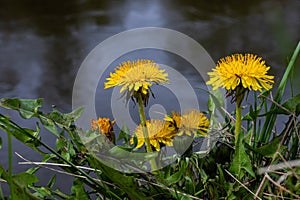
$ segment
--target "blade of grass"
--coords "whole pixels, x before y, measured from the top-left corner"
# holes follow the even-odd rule
[[[14,188],[12,176],[13,176],[12,171],[12,139],[11,134],[8,130],[7,134],[8,140],[8,159],[9,169],[8,171],[9,179],[10,193],[11,199],[14,199]]]
[[[274,99],[275,103],[272,103],[270,110],[274,110],[276,108],[276,104],[281,102],[285,89],[288,79],[294,66],[296,60],[300,51],[300,41],[299,41],[297,46],[293,53],[293,54],[285,72],[281,81],[279,85],[276,93]],[[260,135],[261,136],[259,140],[262,143],[266,143],[269,141],[277,116],[277,114],[271,114],[266,116],[265,124],[264,125]]]

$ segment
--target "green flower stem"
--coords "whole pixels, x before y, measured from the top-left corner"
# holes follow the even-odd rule
[[[149,137],[148,130],[146,126],[146,119],[144,109],[142,97],[142,95],[143,94],[139,93],[137,99],[138,104],[139,108],[140,119],[144,136],[144,138],[146,146],[146,151],[149,153],[153,152],[151,146]],[[157,169],[157,165],[156,164],[155,159],[151,159],[150,162],[151,168],[152,170],[156,170]]]
[[[242,102],[244,97],[244,93],[243,88],[239,87],[237,87],[236,92],[236,117],[235,134],[235,145],[237,144],[241,131],[242,112]]]

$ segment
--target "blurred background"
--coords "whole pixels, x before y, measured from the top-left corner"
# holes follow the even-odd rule
[[[270,73],[276,76],[276,83],[278,83],[285,69],[287,63],[297,43],[300,39],[300,0],[246,0],[241,3],[233,0],[212,0],[208,1],[200,0],[127,0],[120,1],[112,0],[108,1],[92,0],[67,0],[63,1],[53,0],[0,0],[0,97],[41,98],[45,99],[44,111],[49,111],[54,104],[61,112],[71,112],[73,82],[81,63],[90,51],[102,41],[115,34],[133,28],[151,26],[169,28],[184,33],[199,42],[208,52],[216,63],[219,58],[238,52],[245,53],[249,52],[261,56],[271,68]],[[14,151],[33,161],[38,161],[40,156],[14,139]],[[65,192],[70,192],[69,187],[73,178],[63,175],[59,175],[56,187]],[[0,108],[0,112],[6,115],[10,115],[12,119],[26,127],[34,128],[35,124],[31,121],[24,121],[15,113]],[[1,163],[7,168],[7,153],[6,134],[0,130],[3,144],[0,154]],[[300,68],[299,60],[294,72],[293,88],[295,95],[300,92]],[[103,115],[110,115],[107,110],[101,110],[101,105],[110,99],[104,95],[98,95],[96,99],[97,111]],[[195,80],[194,74],[187,68],[177,66],[179,62],[173,62],[172,66],[184,73],[186,77]],[[26,170],[29,166],[18,165],[20,158],[14,155],[14,172],[16,173]],[[42,184],[46,184],[51,176],[48,170],[43,170],[38,173]],[[54,146],[55,138],[46,131],[41,132],[43,140]],[[150,56],[160,53],[150,51],[141,54]],[[288,89],[286,96],[291,94],[292,90]],[[197,79],[200,86],[202,79]],[[171,60],[168,56],[162,57]]]

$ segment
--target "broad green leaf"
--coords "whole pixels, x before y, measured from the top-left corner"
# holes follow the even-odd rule
[[[189,194],[193,194],[194,193],[194,189],[196,185],[195,183],[195,186],[193,182],[191,178],[192,177],[186,176],[184,178],[184,183],[185,189]]]
[[[77,120],[82,114],[84,111],[84,107],[79,107],[81,108],[78,108],[74,110],[70,113],[66,114],[65,115],[67,119],[73,122]]]
[[[11,134],[17,139],[28,146],[34,149],[35,149],[40,145],[39,138],[40,140],[39,134],[40,130],[38,125],[37,123],[36,128],[37,130],[28,129],[26,128],[22,128],[22,130],[16,129],[11,129]],[[26,134],[24,133],[25,131],[26,133]]]
[[[296,114],[297,117],[300,113],[300,94],[298,94],[298,95],[294,97],[289,99],[286,101],[281,105],[283,107],[279,107],[279,106],[259,116],[266,116],[272,114],[281,114],[290,115],[292,113]]]
[[[176,136],[173,140],[173,146],[175,150],[179,155],[183,155],[185,153],[191,153],[192,149],[192,146],[191,146],[194,139],[193,137],[185,135],[181,136]]]
[[[46,162],[53,158],[56,158],[57,156],[53,154],[49,154],[51,153],[44,155],[42,162]]]
[[[252,177],[255,177],[255,175],[252,169],[252,165],[250,159],[247,154],[245,150],[244,145],[242,140],[242,136],[240,136],[236,145],[235,148],[234,158],[231,166],[230,169],[231,172],[240,179],[243,177],[244,173],[244,171],[248,172]]]
[[[88,200],[90,199],[87,192],[85,190],[83,182],[81,179],[75,178],[73,184],[71,191],[72,189],[72,196],[76,197],[74,198],[77,199],[84,200]]]
[[[8,119],[8,117],[6,117],[0,114],[0,128],[4,130],[6,132],[11,134],[17,139],[23,143],[36,150],[36,146],[37,147],[40,145],[39,136],[40,129],[37,123],[36,127],[36,131],[29,129],[20,127]]]
[[[76,121],[81,115],[84,110],[85,109],[81,107],[71,112],[72,113],[64,114],[62,113],[57,110],[54,110],[46,115],[45,117],[46,117],[56,123],[59,127],[64,128],[62,127],[67,127],[67,128],[71,126],[72,122]]]
[[[179,199],[182,200],[193,200],[193,199],[187,196],[181,195],[183,196]]]
[[[76,156],[76,152],[72,144],[69,142],[68,145],[68,151],[71,157],[72,157]]]
[[[9,188],[12,189],[13,197],[14,200],[29,200],[36,199],[33,194],[32,195],[29,189],[33,183],[35,183],[39,181],[37,177],[31,174],[29,174],[25,172],[18,174],[13,176],[13,188]],[[0,172],[1,178],[7,181],[9,180],[9,176],[8,174],[1,164],[0,165]]]
[[[269,143],[256,149],[255,151],[260,154],[266,157],[271,158],[273,157],[277,150],[283,135],[279,135],[281,136],[276,137]],[[284,146],[283,146],[278,150],[283,150]]]
[[[24,172],[18,174],[13,176],[13,180],[18,183],[21,187],[27,187],[28,185],[32,185],[34,183],[38,182],[39,180],[35,175]]]
[[[300,113],[300,94],[298,94],[298,95],[284,102],[282,106],[286,109],[293,113],[294,113],[298,116]],[[283,114],[291,114],[289,113],[285,110],[281,108],[279,108],[277,109],[283,112]]]
[[[225,114],[223,110],[221,109],[225,107],[225,103],[224,96],[221,90],[219,89],[214,91],[209,92],[210,96],[208,102],[208,109],[211,119],[210,118],[212,127],[213,126],[216,126],[216,128],[219,128],[218,124],[221,119],[218,119],[214,117],[217,116],[222,116],[224,119]]]
[[[138,190],[137,191],[138,183],[133,177],[132,177],[125,174],[119,172],[109,167],[104,164],[93,155],[89,153],[89,157],[87,157],[87,161],[88,160],[91,167],[101,170],[106,177],[114,184],[127,193],[131,200],[132,199],[143,199],[147,200],[148,199],[152,199],[151,197],[147,197],[144,193]],[[102,194],[108,194],[112,192],[111,190],[107,190],[106,186],[99,192],[102,192]]]
[[[251,129],[244,135],[243,139],[245,142],[245,143],[250,145],[252,141],[253,132],[253,128]]]
[[[261,106],[260,106],[255,110],[254,110],[252,105],[250,105],[250,109],[249,113],[245,114],[242,119],[243,120],[249,120],[253,121],[254,120],[258,117],[261,110]]]
[[[37,117],[39,108],[41,107],[43,103],[43,99],[29,100],[31,99],[26,99],[10,98],[12,99],[6,98],[2,98],[1,101],[0,105],[5,108],[19,111],[20,114],[23,118],[28,119],[36,115]]]
[[[59,132],[53,120],[46,117],[40,115],[39,117],[42,124],[46,129],[57,136],[59,136]]]
[[[31,187],[32,190],[37,191],[34,194],[34,196],[39,198],[48,199],[54,200],[55,198],[50,196],[53,196],[51,195],[51,191],[48,189],[44,187]]]
[[[223,171],[221,164],[217,164],[217,167],[219,175],[219,180],[220,184],[225,184],[226,182],[226,181]]]
[[[67,141],[64,139],[66,138],[60,137],[58,139],[57,137],[56,144],[56,149],[57,151],[61,151],[63,149],[67,147]]]
[[[69,153],[69,152],[66,151],[62,151],[61,154],[62,157],[67,160],[70,161],[71,157]]]
[[[117,140],[119,141],[123,139],[124,139],[124,144],[128,144],[129,141],[131,137],[130,132],[127,126],[125,125],[123,125],[121,130],[120,132]]]
[[[80,130],[79,134],[83,136],[79,139],[81,139],[83,144],[87,146],[91,144],[90,143],[96,142],[99,138],[101,139],[105,137],[97,131],[91,130],[84,131]]]
[[[58,137],[56,141],[56,149],[59,153],[60,151],[61,156],[65,158],[66,160],[70,160],[72,156],[73,157],[76,156],[76,153],[74,149],[72,144],[63,137]]]
[[[170,176],[165,178],[166,179],[162,181],[164,182],[167,186],[169,186],[176,183],[182,179],[187,167],[187,165],[184,161],[183,164],[179,170],[179,171],[176,172]]]

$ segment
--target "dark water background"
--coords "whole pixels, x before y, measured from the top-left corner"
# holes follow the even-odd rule
[[[44,111],[49,111],[54,103],[63,112],[71,112],[72,94],[73,84],[78,70],[82,61],[95,46],[107,38],[122,31],[134,28],[150,26],[170,28],[181,32],[191,37],[200,43],[208,52],[215,61],[224,56],[238,52],[249,52],[260,55],[272,68],[269,74],[275,74],[277,84],[284,71],[288,59],[300,38],[300,0],[278,0],[252,1],[248,0],[240,2],[231,0],[226,1],[218,0],[205,1],[197,0],[125,0],[121,1],[69,0],[62,1],[54,0],[49,1],[27,0],[0,0],[0,97],[38,98],[40,97],[45,99]],[[40,156],[18,141],[13,140],[14,151],[33,161],[38,161]],[[172,65],[194,83],[201,84],[201,80],[197,79],[189,68],[182,67],[175,61],[167,56]],[[26,127],[34,127],[34,122],[22,120],[17,114],[0,108],[0,112],[6,115],[10,115],[12,119]],[[58,175],[58,182],[56,187],[66,192],[70,192],[68,189],[72,181],[70,177],[63,175]],[[7,167],[7,142],[6,134],[0,130],[4,145],[0,151],[1,164]],[[299,62],[294,72],[293,84],[295,93],[300,93],[300,67]],[[102,114],[108,112],[104,105],[109,98],[104,96],[102,100],[98,95],[96,99],[97,111]],[[46,184],[53,173],[43,169],[39,174],[42,184]],[[47,132],[41,131],[42,138],[52,146],[56,143],[54,137]],[[14,173],[26,170],[29,166],[18,166],[19,158],[14,156]],[[290,95],[291,91],[287,91],[286,98]],[[4,187],[4,191],[6,194],[8,189]]]

